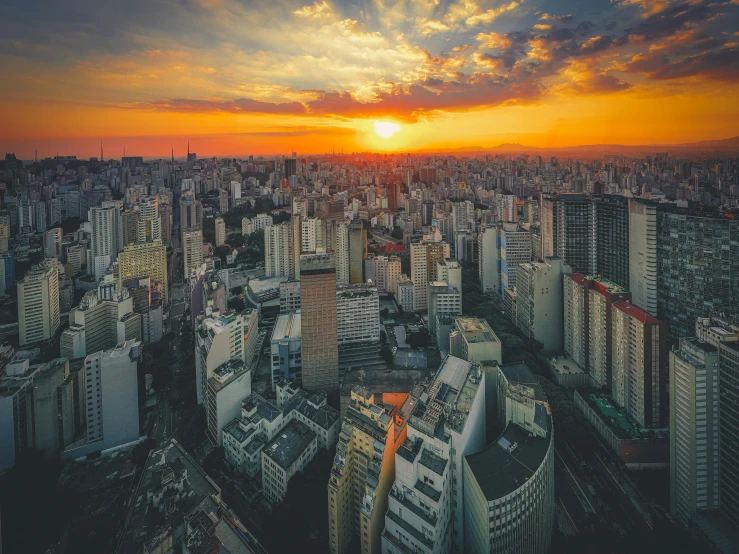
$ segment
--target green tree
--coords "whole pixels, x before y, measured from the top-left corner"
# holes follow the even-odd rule
[[[244,301],[240,297],[230,298],[228,305],[229,309],[234,309],[237,313],[241,313],[246,307]]]
[[[392,237],[398,240],[402,240],[403,238],[403,229],[397,226],[392,230],[391,235]]]

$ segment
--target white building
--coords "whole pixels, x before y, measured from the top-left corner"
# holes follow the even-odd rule
[[[486,320],[473,317],[455,317],[455,323],[450,338],[450,353],[454,356],[464,359],[471,363],[490,362],[502,363],[502,347],[500,341]]]
[[[293,242],[292,226],[288,223],[284,223],[279,225],[271,225],[264,228],[265,272],[266,276],[280,276],[291,277],[294,273]]]
[[[350,254],[349,225],[345,223],[341,223],[336,228],[336,247],[335,252],[336,274],[337,284],[349,284],[350,280]]]
[[[401,276],[398,282],[398,292],[396,298],[403,311],[412,312],[415,310],[415,287],[413,281],[409,279],[406,275],[401,275]]]
[[[632,293],[632,302],[645,310],[653,316],[657,316],[657,211],[656,204],[630,199],[629,204],[629,288]]]
[[[498,195],[496,198],[497,201],[498,213],[499,218],[504,222],[510,222],[517,223],[518,221],[517,204],[516,206],[517,197],[514,195]]]
[[[117,260],[118,253],[123,247],[123,234],[120,202],[105,202],[99,207],[91,208],[88,212],[88,219],[91,227],[90,240],[90,247],[88,251],[88,271],[99,281],[105,274],[109,265]]]
[[[242,235],[247,235],[273,225],[273,217],[268,214],[259,214],[252,218],[242,218]]]
[[[318,449],[316,435],[304,424],[296,420],[286,425],[265,447],[261,452],[262,460],[262,486],[264,494],[267,500],[274,504],[279,503],[285,496],[289,481],[298,471],[302,471],[314,457]]]
[[[504,224],[482,225],[478,235],[478,272],[483,292],[490,294],[498,294],[503,295],[505,290],[516,286],[516,275],[519,264],[531,261],[532,253],[531,236],[529,231],[520,227],[515,223],[502,223]]]
[[[211,443],[215,446],[223,446],[223,428],[240,415],[241,405],[242,400],[251,394],[251,387],[252,373],[240,358],[234,358],[217,367],[207,382],[206,401],[206,414],[207,422],[206,433]]]
[[[445,315],[454,316],[462,314],[462,298],[461,291],[453,287],[442,281],[429,282],[427,289],[428,293],[427,307],[428,311],[428,321],[429,333],[437,342],[440,349],[448,351],[449,347],[449,332],[447,331],[445,336],[437,337],[437,331],[439,318]]]
[[[301,221],[301,252],[314,252],[320,249],[326,249],[326,227],[324,219],[314,218],[303,218]]]
[[[336,290],[337,330],[339,346],[348,344],[361,343],[375,343],[380,341],[380,323],[379,296],[376,287],[369,285],[339,285]]]
[[[131,443],[139,439],[138,381],[137,373],[142,347],[141,341],[129,341],[121,344],[112,349],[95,353],[87,356],[84,363],[84,391],[85,397],[83,403],[86,415],[86,434],[84,439],[69,446],[63,453],[64,458],[73,458]]]
[[[151,197],[142,200],[137,206],[139,212],[137,237],[139,243],[153,242],[162,241],[162,233],[161,218],[159,212],[159,201],[158,197]]]
[[[450,552],[466,552],[465,533],[463,472],[465,456],[484,449],[486,432],[485,409],[485,376],[478,368],[459,358],[447,356],[432,382],[418,398],[408,420],[406,440],[395,453],[395,479],[389,494],[384,530],[381,537],[383,554],[405,554],[409,552],[443,554]]]
[[[223,218],[215,218],[215,246],[218,247],[222,245],[226,242],[226,227]]]
[[[504,429],[496,441],[483,450],[464,457],[463,465],[464,499],[460,502],[464,513],[464,552],[474,554],[545,554],[550,548],[555,516],[553,429],[549,404],[538,382],[524,363],[502,365],[497,368],[497,424]]]
[[[207,317],[199,317],[195,335],[196,385],[198,404],[204,404],[208,380],[212,377],[216,368],[233,359],[239,359],[243,361],[247,368],[251,369],[256,352],[258,336],[258,315],[255,309],[247,309],[239,315],[232,311],[222,315],[215,313]]]
[[[425,312],[427,309],[427,291],[429,281],[437,281],[437,262],[442,261],[451,257],[450,247],[448,243],[442,242],[433,242],[421,241],[423,242],[411,244],[410,248],[411,270],[411,279],[415,285],[414,296],[415,303],[414,308],[415,311]]]
[[[19,343],[20,347],[50,340],[55,336],[60,324],[58,273],[56,263],[44,263],[31,269],[17,285],[18,314]]]
[[[517,325],[526,336],[533,338],[544,345],[543,353],[547,355],[560,353],[563,349],[563,294],[562,290],[563,274],[571,272],[571,268],[557,258],[548,258],[542,263],[536,262],[520,264],[517,273],[516,301]]]

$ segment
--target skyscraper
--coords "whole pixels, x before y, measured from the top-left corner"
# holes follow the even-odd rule
[[[629,249],[629,288],[632,293],[632,302],[652,315],[657,317],[657,288],[658,284],[657,271],[657,208],[655,204],[630,198],[628,206],[629,212]]]
[[[591,271],[596,274],[629,290],[629,252],[630,244],[629,231],[630,227],[629,206],[629,201],[625,196],[606,195],[591,198],[592,220],[591,236],[593,240],[591,250]]]
[[[215,246],[218,247],[224,244],[226,240],[226,227],[223,218],[215,218]]]
[[[302,338],[303,383],[304,389],[310,392],[326,391],[335,402],[338,398],[339,381],[336,281],[336,272],[333,253],[324,253],[302,255],[300,262],[300,291]]]
[[[88,272],[94,276],[96,280],[100,280],[106,272],[109,265],[117,260],[119,249],[123,248],[121,243],[122,233],[122,223],[118,202],[106,202],[100,207],[91,208],[87,214],[91,225],[91,243],[88,252]]]
[[[299,248],[299,246],[295,246],[293,242],[293,229],[291,223],[284,223],[277,225],[271,225],[264,228],[265,272],[267,276],[284,276],[289,277],[293,275],[294,271],[294,267],[293,248]]]
[[[167,266],[166,247],[162,241],[146,243],[126,246],[119,256],[119,288],[124,280],[145,276],[149,276],[153,283],[160,283],[163,289],[163,302],[166,306],[168,299],[168,289]]]
[[[336,228],[336,243],[335,256],[337,283],[346,284],[350,284],[350,256],[349,225],[345,223],[341,223]]]
[[[363,276],[363,266],[364,260],[367,250],[367,231],[364,229],[361,221],[353,221],[349,227],[349,258],[350,284],[360,284],[364,281]]]
[[[184,278],[186,279],[190,275],[191,271],[199,267],[203,262],[203,238],[202,229],[191,229],[189,230],[184,230],[182,234],[182,241],[184,268]]]
[[[161,241],[162,239],[161,221],[159,213],[159,202],[158,197],[149,197],[141,201],[138,206],[139,211],[137,241],[141,243]]]
[[[739,342],[719,343],[720,434],[719,453],[719,478],[721,513],[735,526],[739,526]]]
[[[45,263],[34,267],[27,272],[23,280],[19,282],[17,288],[18,310],[19,345],[23,347],[53,339],[59,327],[60,323],[58,271],[55,263],[49,263]]]

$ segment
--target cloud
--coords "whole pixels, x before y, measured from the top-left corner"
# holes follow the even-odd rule
[[[623,71],[645,74],[651,80],[666,80],[696,78],[707,80],[723,82],[739,82],[739,48],[737,43],[726,43],[723,48],[691,55],[680,59],[675,59],[662,51],[655,51],[644,54],[635,55],[630,61],[622,66]]]
[[[144,109],[160,111],[189,112],[218,112],[287,115],[303,115],[307,112],[305,106],[298,102],[277,103],[260,101],[254,99],[241,98],[233,100],[183,99],[165,99],[147,102],[137,102],[123,105],[122,107],[137,109]]]
[[[292,12],[299,17],[311,19],[330,18],[335,17],[332,7],[324,0],[320,2],[315,2],[311,5],[307,5]]]
[[[503,14],[514,10],[519,6],[519,2],[514,0],[508,4],[501,6],[497,8],[489,9],[482,13],[472,15],[465,20],[468,26],[475,26],[484,24],[487,25],[493,22],[497,18]]]

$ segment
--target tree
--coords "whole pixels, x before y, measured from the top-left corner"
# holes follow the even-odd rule
[[[243,288],[241,286],[237,286],[230,289],[230,291],[231,295],[235,296],[239,296],[243,292]]]
[[[228,305],[229,309],[234,309],[238,314],[244,311],[246,307],[244,302],[240,297],[236,297],[229,300]]]
[[[392,231],[391,234],[392,237],[398,240],[402,240],[403,238],[403,230],[399,227],[396,226]]]
[[[235,248],[241,247],[245,244],[245,240],[243,236],[239,233],[233,233],[228,235],[226,242],[231,246]]]
[[[406,340],[413,350],[417,350],[416,349],[428,347],[431,343],[431,337],[425,329],[424,331],[416,332],[409,334]]]
[[[71,217],[66,219],[62,223],[62,229],[64,234],[73,233],[79,229],[80,222],[80,218],[76,217]]]
[[[385,361],[388,365],[394,362],[394,356],[390,348],[386,345],[384,345],[381,350],[380,353],[381,356]]]
[[[290,213],[286,211],[281,211],[276,214],[273,214],[273,224],[278,225],[276,224],[284,223],[290,221],[291,217]]]

